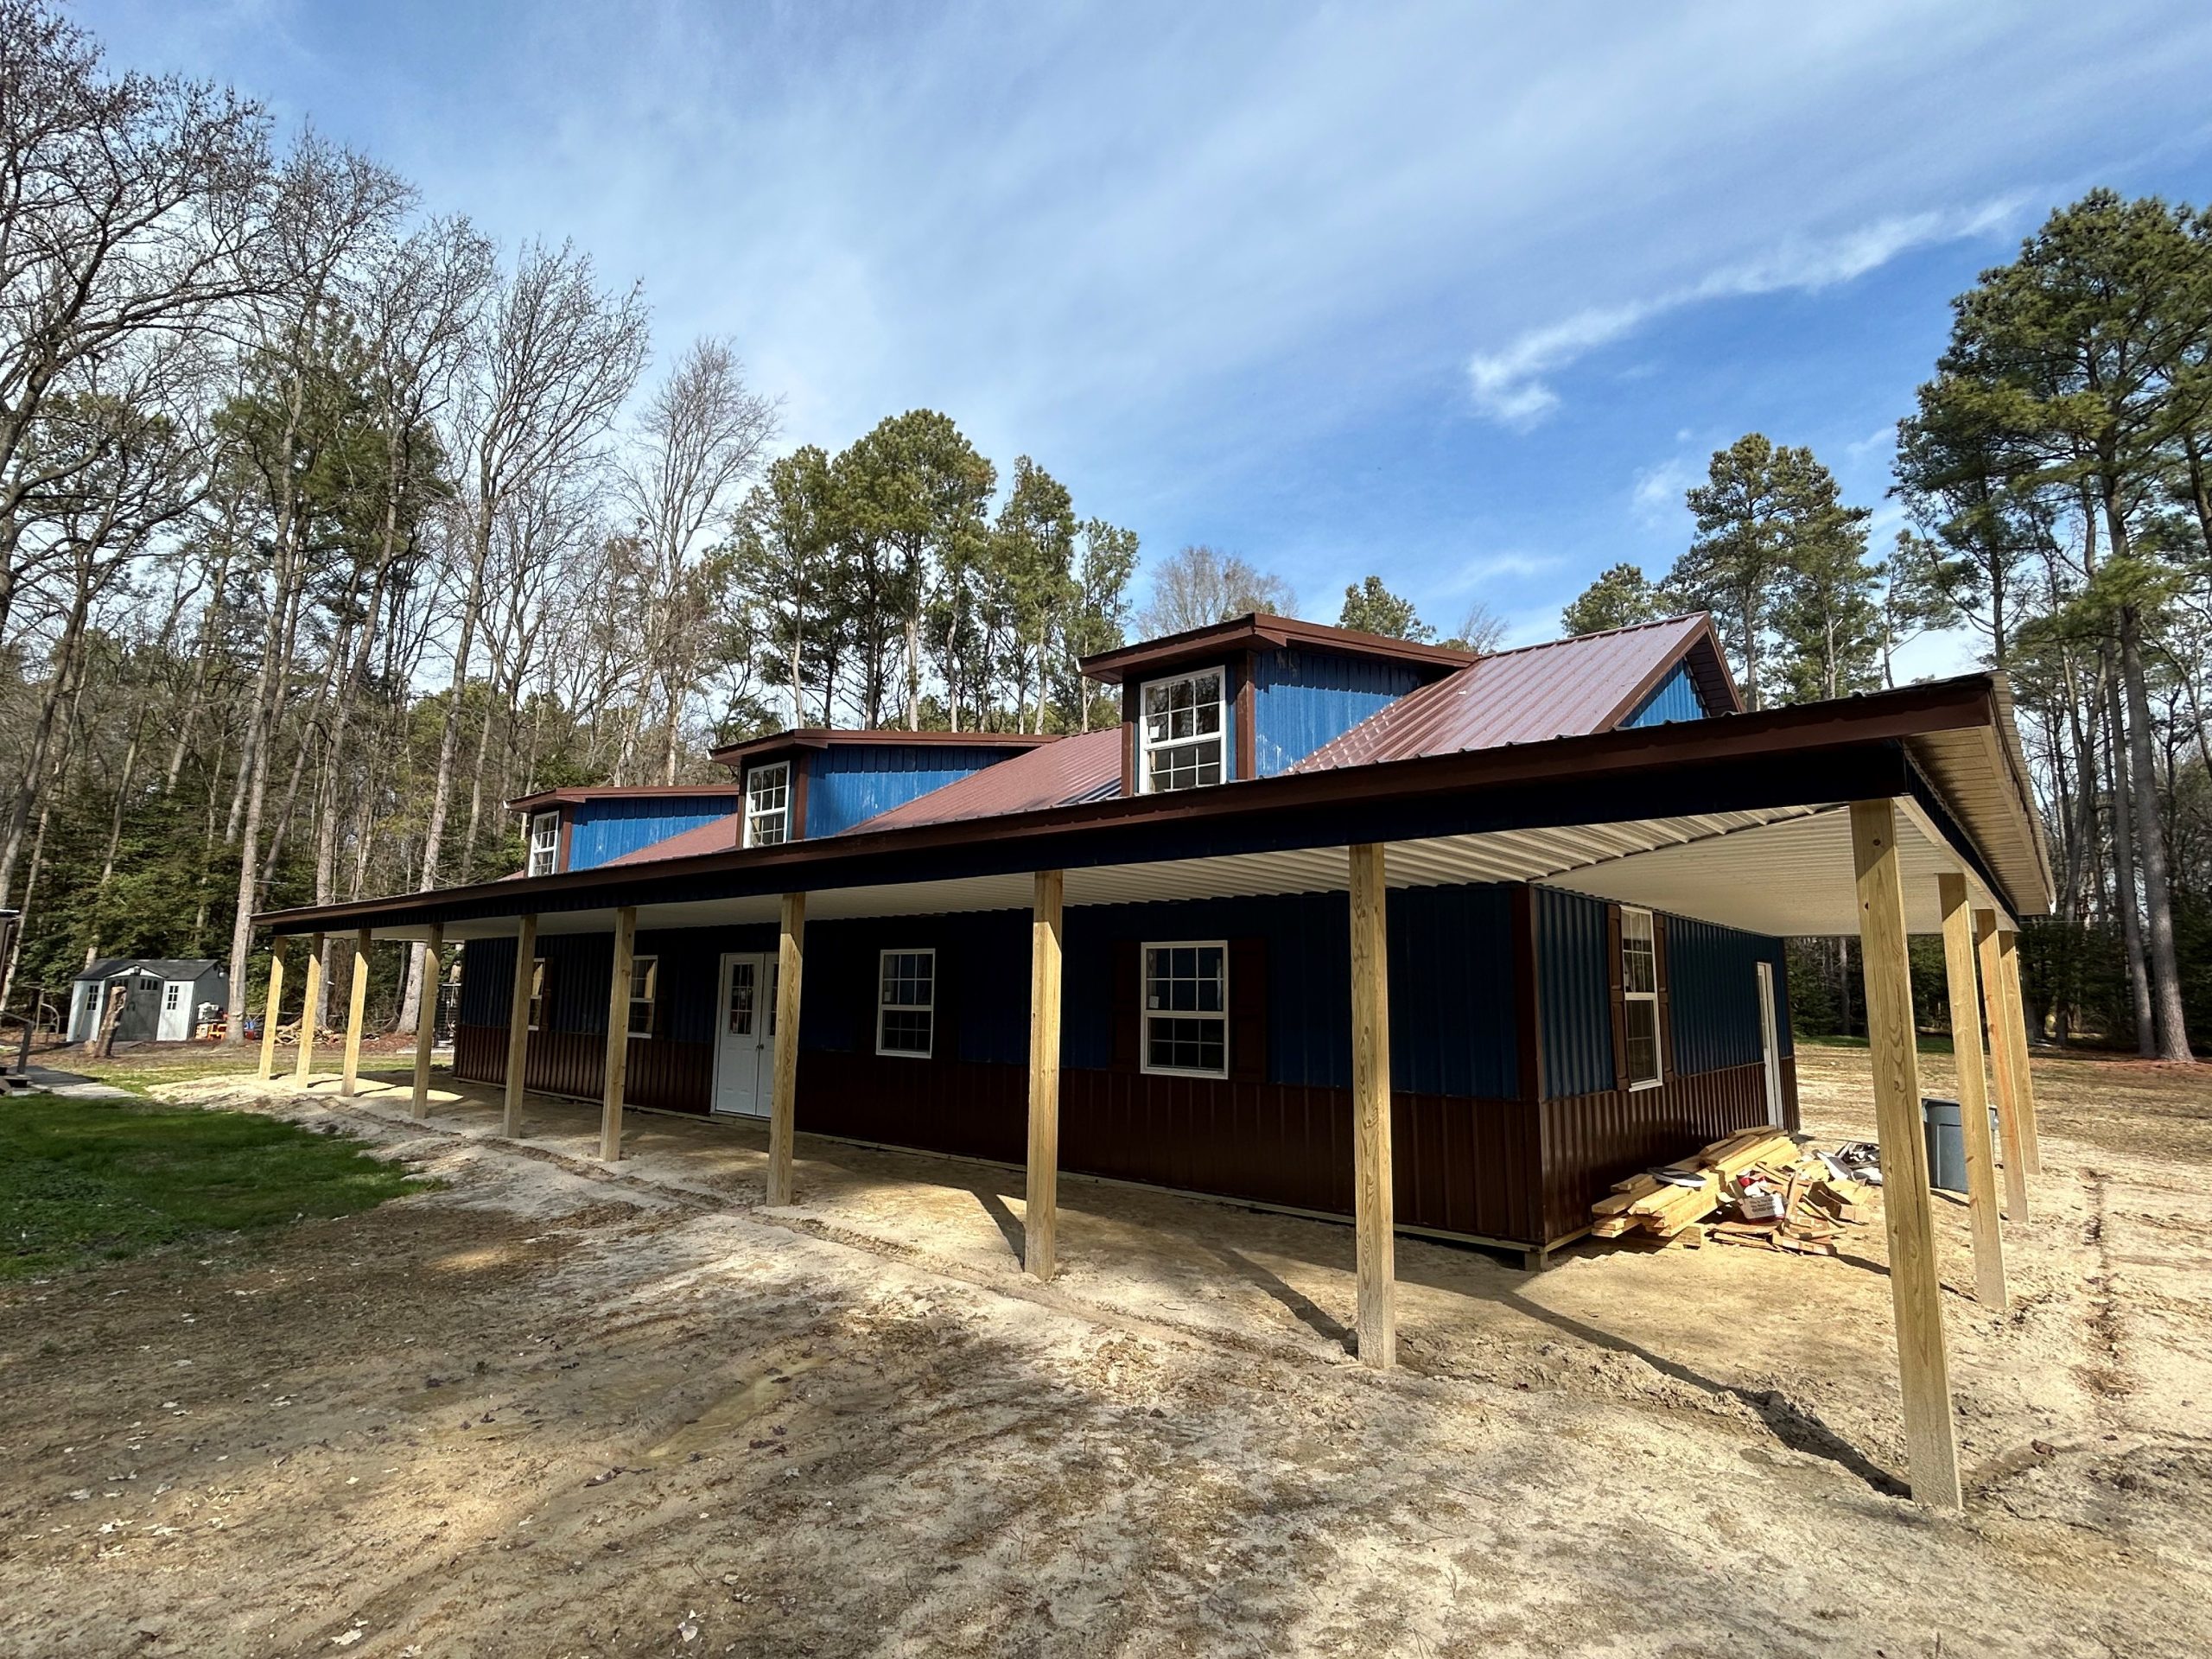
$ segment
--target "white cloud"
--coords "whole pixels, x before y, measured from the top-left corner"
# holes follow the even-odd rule
[[[1637,471],[1631,491],[1631,505],[1637,518],[1644,524],[1656,526],[1685,510],[1683,496],[1698,476],[1690,464],[1678,456]]]
[[[1992,234],[2018,214],[2021,200],[2009,195],[1959,213],[1930,212],[1880,219],[1824,241],[1789,240],[1751,260],[1714,270],[1701,278],[1651,298],[1584,309],[1559,322],[1529,331],[1497,353],[1476,353],[1467,365],[1471,391],[1478,412],[1503,426],[1524,430],[1550,415],[1560,399],[1546,378],[1592,352],[1627,336],[1662,313],[1708,302],[1789,291],[1814,292],[1855,279],[1914,249]]]

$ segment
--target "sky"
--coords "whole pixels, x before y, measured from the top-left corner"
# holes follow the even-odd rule
[[[1614,562],[1662,574],[1691,537],[1681,491],[1744,432],[1812,447],[1887,543],[1903,520],[1888,492],[1895,426],[1945,343],[1950,301],[2054,209],[2095,185],[2202,203],[2212,133],[2212,6],[2131,1],[1934,3],[1152,4],[471,3],[471,0],[84,0],[73,9],[121,65],[216,78],[393,166],[418,184],[427,211],[466,213],[505,244],[573,238],[611,279],[645,284],[662,364],[702,334],[730,338],[757,387],[785,397],[784,443],[842,448],[887,414],[926,406],[949,413],[1005,476],[1025,453],[1071,486],[1077,511],[1135,528],[1150,557],[1205,541],[1285,576],[1307,616],[1334,621],[1344,585],[1374,571],[1448,632],[1478,600],[1523,644],[1558,634],[1560,608]],[[1965,640],[1928,639],[1904,658],[1907,675],[1968,666]]]

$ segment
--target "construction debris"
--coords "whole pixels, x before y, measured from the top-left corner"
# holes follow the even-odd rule
[[[1864,1224],[1867,1185],[1843,1160],[1802,1148],[1793,1136],[1777,1128],[1761,1128],[1740,1132],[1703,1147],[1694,1160],[1643,1173],[1616,1185],[1612,1192],[1592,1206],[1592,1236],[1604,1239],[1642,1235],[1697,1249],[1708,1242],[1804,1255],[1834,1255],[1847,1228]]]

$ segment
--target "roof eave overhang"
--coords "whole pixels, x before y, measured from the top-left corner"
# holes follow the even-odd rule
[[[1085,677],[1116,685],[1136,676],[1253,649],[1277,650],[1301,646],[1358,658],[1397,662],[1447,672],[1477,662],[1480,654],[1443,646],[1373,635],[1261,613],[1086,658],[1080,665]]]
[[[1170,796],[1136,796],[991,817],[931,823],[664,861],[260,914],[257,924],[283,932],[681,900],[694,893],[772,893],[1026,868],[1070,868],[1566,823],[1605,822],[1670,810],[1790,804],[1910,794],[1915,785],[1910,740],[1999,723],[1995,682],[1978,675],[1832,702],[1313,773],[1291,773]],[[2016,915],[2047,910],[2049,892],[2022,893],[1991,877]],[[1993,873],[2018,864],[1978,845],[1966,849]],[[2035,838],[2031,812],[2002,830]]]

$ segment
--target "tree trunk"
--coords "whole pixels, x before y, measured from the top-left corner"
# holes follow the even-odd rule
[[[2171,886],[2163,823],[2158,804],[2152,737],[2152,721],[2140,649],[2140,618],[2136,607],[2127,603],[2120,611],[2121,671],[2128,715],[2128,739],[2134,790],[2133,818],[2143,875],[2152,1011],[2155,1018],[2158,1058],[2174,1064],[2194,1062],[2187,1036],[2173,921]]]
[[[2143,943],[2134,857],[2133,808],[2130,764],[2118,686],[2108,660],[2101,664],[2101,679],[2108,735],[2107,747],[2111,781],[2112,840],[2115,883],[2114,906],[2120,925],[2123,952],[2139,1054],[2147,1058],[2156,1054],[2155,1023]]]

